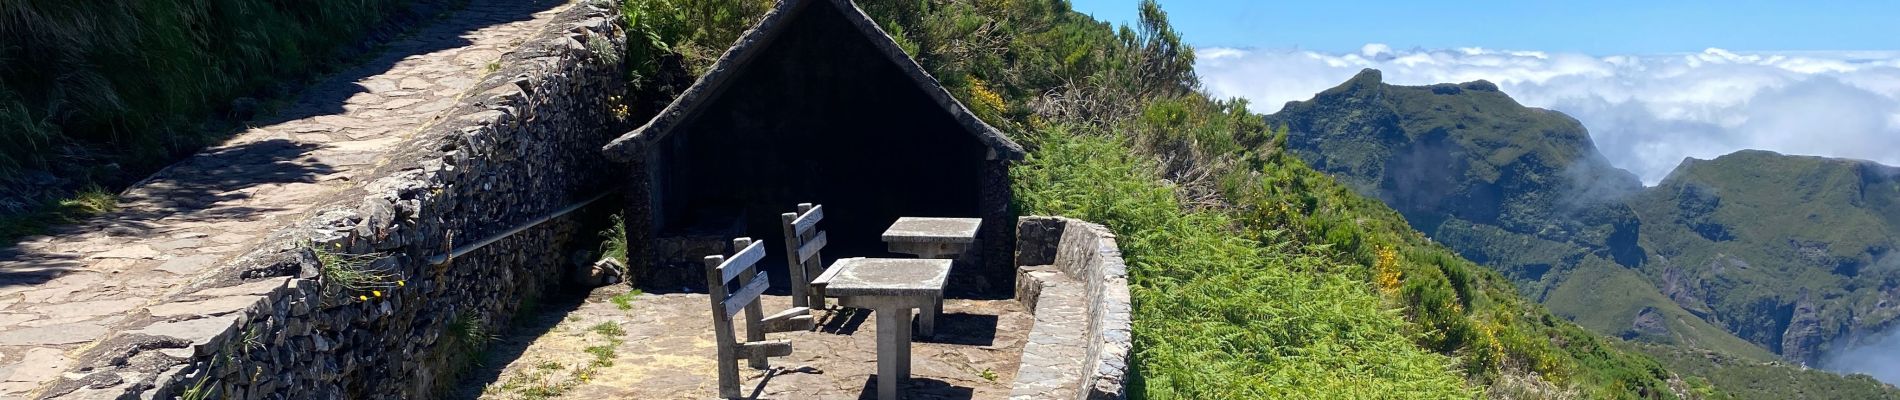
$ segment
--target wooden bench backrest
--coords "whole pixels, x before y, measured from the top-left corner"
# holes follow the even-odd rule
[[[788,341],[766,341],[764,336],[767,331],[758,298],[769,286],[768,274],[756,269],[757,262],[763,259],[765,254],[762,244],[747,238],[737,238],[731,244],[738,250],[729,258],[719,255],[706,256],[703,261],[707,269],[707,280],[718,350],[719,385],[722,398],[740,397],[737,358],[748,358],[750,367],[762,369],[769,367],[767,357],[789,355],[792,347]],[[732,317],[742,311],[745,313],[747,341],[739,342],[734,335]],[[740,287],[728,294],[727,285],[736,278]]]
[[[829,243],[825,232],[817,228],[817,224],[824,218],[824,210],[822,205],[804,203],[798,205],[798,213],[785,213],[781,215],[789,271],[793,287],[792,293],[794,306],[823,308],[825,304],[821,287],[813,287],[811,280],[825,271],[820,250]]]

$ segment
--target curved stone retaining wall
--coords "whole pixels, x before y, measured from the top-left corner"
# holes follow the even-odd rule
[[[1113,233],[1100,225],[1070,218],[1027,216],[1019,219],[1016,262],[1018,266],[1017,297],[1036,317],[1011,396],[1012,399],[1126,399],[1125,382],[1128,355],[1131,348],[1131,304],[1125,265]]]
[[[363,183],[326,202],[293,226],[275,232],[267,243],[175,294],[141,318],[144,328],[115,333],[82,355],[80,366],[38,393],[43,397],[78,398],[141,397],[378,399],[435,397],[439,384],[518,309],[563,275],[569,241],[587,234],[573,216],[557,218],[441,264],[429,260],[611,190],[597,149],[625,126],[609,112],[610,97],[625,93],[624,35],[614,8],[585,1],[563,12],[553,23],[500,61],[497,69],[459,99],[456,106],[395,150]],[[349,289],[339,271],[365,271],[371,276]]]

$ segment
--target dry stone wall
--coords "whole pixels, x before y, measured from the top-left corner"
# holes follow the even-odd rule
[[[597,150],[624,126],[609,109],[610,97],[623,94],[625,42],[615,8],[586,1],[563,12],[556,21],[499,62],[499,67],[457,101],[457,105],[392,153],[362,184],[328,201],[293,226],[275,232],[266,243],[153,307],[146,329],[115,334],[82,354],[80,366],[38,393],[49,398],[173,398],[199,395],[227,399],[314,398],[343,399],[430,398],[492,331],[501,328],[518,308],[558,281],[567,267],[571,242],[585,235],[575,214],[556,218],[445,262],[430,260],[615,189],[600,185],[613,166],[604,164]]]
[[[1070,218],[1028,216],[1018,219],[1016,260],[1018,271],[1016,298],[1036,316],[1011,395],[1011,399],[1124,399],[1128,355],[1132,345],[1131,326],[1131,304],[1125,265],[1113,233],[1100,225]]]

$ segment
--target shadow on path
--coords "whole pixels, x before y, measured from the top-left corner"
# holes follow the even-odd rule
[[[467,34],[487,27],[532,19],[535,13],[566,3],[554,0],[468,0],[460,8],[449,4],[457,1],[416,1],[410,8],[383,21],[384,27],[401,33],[390,35],[372,34],[361,47],[377,54],[358,60],[341,60],[342,67],[284,96],[284,106],[238,123],[243,126],[264,127],[317,116],[349,114],[343,105],[353,96],[370,91],[357,81],[389,73],[400,62],[411,57],[472,45]],[[334,172],[320,167],[299,170],[289,164],[290,154],[314,150],[279,140],[216,149],[197,152],[133,185],[121,203],[141,200],[162,202],[161,208],[97,215],[85,221],[49,227],[44,235],[56,237],[105,228],[114,236],[132,235],[161,228],[151,222],[160,218],[200,211],[219,201],[231,200],[225,192],[250,185],[298,181],[291,178]],[[255,209],[235,208],[190,216],[192,221],[210,221],[240,216]],[[9,249],[31,235],[0,243],[0,263],[20,259],[22,252]],[[211,182],[201,182],[198,177],[177,170],[190,164],[216,175]],[[262,167],[240,164],[245,159],[282,156],[279,160]],[[434,77],[444,73],[419,71],[413,74]],[[219,140],[230,140],[245,134],[243,129],[229,136]],[[503,43],[498,48],[501,52],[512,48],[515,43]],[[374,36],[391,36],[387,41],[375,42]]]
[[[996,332],[1000,316],[981,314],[951,313],[946,312],[938,315],[937,325],[935,335],[928,337],[919,337],[917,341],[924,342],[972,346],[994,346],[996,339]]]
[[[900,391],[905,399],[914,400],[936,399],[945,400],[966,400],[974,398],[974,388],[956,386],[944,381],[928,378],[911,377]],[[877,400],[877,375],[873,374],[867,378],[858,399],[863,400]]]
[[[830,334],[843,335],[853,335],[866,320],[872,310],[868,309],[852,308],[846,307],[824,312],[827,314],[823,324],[817,327],[817,331]]]
[[[104,230],[110,235],[125,236],[145,234],[158,227],[157,221],[164,218],[166,223],[240,221],[261,212],[285,210],[280,206],[234,205],[254,196],[243,190],[277,183],[314,183],[319,176],[339,171],[335,166],[304,157],[322,147],[316,144],[300,143],[282,139],[273,139],[211,150],[172,167],[162,176],[156,177],[125,193],[119,201],[126,206],[119,211],[108,213],[77,227],[86,230]]]
[[[435,18],[376,49],[379,54],[318,81],[297,96],[294,103],[273,113],[266,113],[246,123],[251,126],[266,126],[315,116],[348,114],[343,106],[350,97],[371,91],[357,81],[387,73],[398,63],[413,56],[474,45],[465,35],[487,27],[532,19],[535,13],[546,10],[567,2],[552,0],[469,0],[462,8],[448,11],[452,18]],[[504,44],[500,49],[504,51],[512,48],[512,44]]]
[[[569,288],[558,288],[547,291],[548,295],[536,308],[518,310],[519,315],[510,323],[510,327],[488,346],[475,360],[475,364],[455,380],[456,384],[441,395],[445,399],[478,399],[489,385],[499,381],[505,368],[520,358],[536,340],[553,330],[570,314],[586,303],[588,291]]]
[[[169,229],[185,229],[195,224],[253,220],[262,217],[264,212],[281,211],[282,207],[245,204],[254,194],[243,189],[272,184],[314,182],[319,176],[337,171],[332,166],[311,160],[300,160],[321,146],[277,139],[248,143],[212,150],[177,165],[121,196],[118,209],[76,224],[54,228],[54,237],[73,236],[96,232],[109,236],[136,238],[165,233]],[[11,247],[0,249],[0,287],[42,284],[71,271],[84,269],[88,265],[87,254],[51,249]]]

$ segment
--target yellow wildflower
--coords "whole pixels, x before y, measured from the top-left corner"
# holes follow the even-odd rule
[[[1401,284],[1400,280],[1401,276],[1398,263],[1398,255],[1395,249],[1388,247],[1382,247],[1377,250],[1377,258],[1374,265],[1375,281],[1379,289],[1389,295],[1397,292]]]

